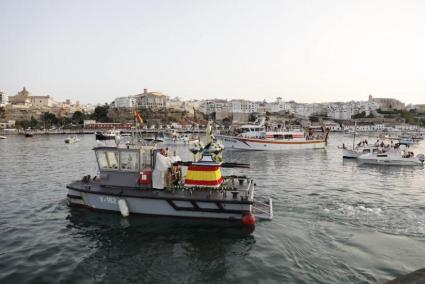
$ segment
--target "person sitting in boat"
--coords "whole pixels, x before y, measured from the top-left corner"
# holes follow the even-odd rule
[[[366,138],[363,143],[364,143],[364,145],[368,146],[368,142]]]
[[[379,138],[375,143],[375,146],[378,147],[379,147],[379,140],[380,142]]]
[[[343,142],[342,148],[345,149],[346,149],[346,147],[344,143]]]
[[[152,182],[153,188],[158,189],[163,189],[169,185],[168,178],[169,173],[171,170],[171,160],[166,156],[167,154],[165,149],[161,149],[160,151],[156,153],[155,167],[152,173]]]

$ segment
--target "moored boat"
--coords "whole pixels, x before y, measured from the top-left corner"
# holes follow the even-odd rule
[[[114,130],[110,130],[112,131],[105,132],[97,131],[95,134],[95,139],[98,140],[114,140],[118,135],[119,137],[119,132],[118,132]]]
[[[0,136],[0,139],[7,139],[7,137],[5,136]]]

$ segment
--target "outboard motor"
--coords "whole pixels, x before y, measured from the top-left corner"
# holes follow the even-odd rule
[[[423,154],[418,154],[416,157],[418,160],[422,162],[422,165],[424,163],[425,159],[425,155]]]

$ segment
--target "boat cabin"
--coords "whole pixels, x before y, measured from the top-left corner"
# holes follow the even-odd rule
[[[99,176],[101,185],[108,186],[115,186],[139,188],[151,188],[152,184],[152,170],[154,166],[154,155],[158,150],[153,146],[145,146],[133,148],[125,148],[101,146],[94,148],[100,174]]]

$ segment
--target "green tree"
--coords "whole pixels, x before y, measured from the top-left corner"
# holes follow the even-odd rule
[[[85,117],[84,113],[81,112],[81,111],[78,111],[74,112],[71,119],[74,123],[79,124],[83,124]]]
[[[363,112],[353,115],[352,114],[352,119],[366,118],[364,117],[366,117],[366,113],[364,110]]]
[[[109,107],[110,106],[106,104],[102,106],[97,106],[94,111],[94,113],[90,117],[98,122],[112,122],[112,120],[108,115]]]
[[[52,126],[57,125],[59,124],[59,120],[56,116],[55,114],[49,112],[45,112],[42,117],[43,121],[45,126],[49,128]]]
[[[415,118],[413,113],[406,111],[404,111],[401,113],[401,117],[404,118],[406,123],[411,124],[415,124],[417,123],[417,119]]]

